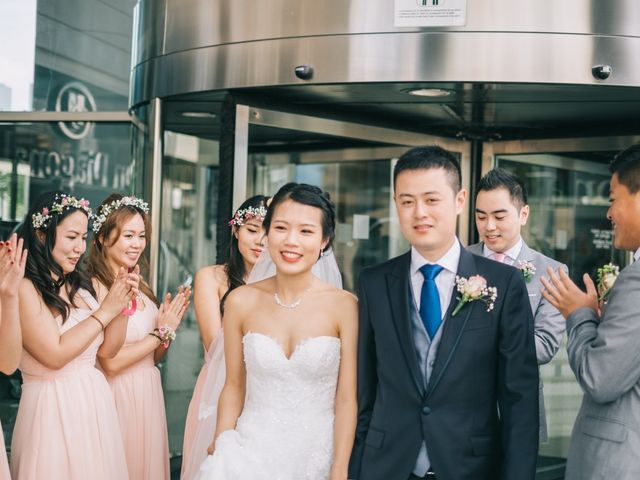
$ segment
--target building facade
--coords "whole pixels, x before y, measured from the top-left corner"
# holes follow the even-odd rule
[[[18,56],[0,46],[0,61],[11,67],[0,67],[0,211],[4,236],[22,218],[30,200],[45,189],[64,188],[98,202],[113,190],[141,195],[151,202],[153,231],[150,240],[151,282],[160,294],[189,280],[198,268],[224,258],[230,233],[226,223],[235,207],[249,194],[271,194],[289,180],[314,183],[329,191],[337,206],[338,226],[335,251],[348,288],[353,289],[360,269],[403,252],[407,246],[399,232],[392,200],[391,174],[395,160],[410,146],[435,143],[456,152],[461,162],[465,187],[472,190],[482,174],[497,165],[519,173],[528,187],[532,212],[524,237],[531,246],[567,264],[575,279],[611,260],[624,265],[628,256],[611,248],[611,228],[605,217],[608,201],[608,162],[617,151],[640,140],[640,6],[634,0],[541,2],[505,0],[401,0],[299,1],[200,0],[10,1],[0,8],[0,23],[12,23],[6,36],[25,47]],[[550,439],[540,447],[541,478],[561,478],[568,440],[581,395],[562,350],[550,364],[543,366]],[[189,314],[162,368],[172,452],[179,456],[187,402],[203,357],[193,313]],[[471,204],[459,223],[459,236],[465,244],[476,240]],[[6,435],[10,435],[11,407],[1,410]],[[9,405],[20,392],[13,386],[13,393],[3,395]]]

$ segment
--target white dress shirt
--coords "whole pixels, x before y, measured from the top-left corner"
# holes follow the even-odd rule
[[[431,262],[427,260],[412,246],[411,251],[411,262],[410,267],[412,291],[418,312],[420,308],[421,293],[424,279],[420,269],[423,265],[433,263],[444,267],[435,280],[439,295],[441,310],[441,314],[443,318],[447,311],[450,303],[455,283],[455,278],[457,273],[461,249],[459,241],[456,238],[450,249],[439,259],[435,262]]]
[[[640,247],[634,254],[634,260],[636,261],[640,260]]]
[[[520,237],[516,244],[504,252],[497,252],[502,253],[506,256],[503,263],[510,265],[514,265],[522,249],[523,241],[521,237]],[[496,253],[487,247],[485,243],[483,243],[483,255],[488,258],[495,258],[492,256]]]

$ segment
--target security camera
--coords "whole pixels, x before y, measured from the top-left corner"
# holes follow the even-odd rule
[[[593,67],[592,68],[592,75],[596,78],[600,80],[605,80],[611,76],[613,70],[610,65],[597,65]]]
[[[303,80],[310,80],[313,76],[313,67],[308,65],[298,65],[300,66],[296,66],[294,71],[296,76],[300,79]]]

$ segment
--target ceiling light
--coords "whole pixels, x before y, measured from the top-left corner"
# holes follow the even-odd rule
[[[450,90],[438,88],[421,88],[417,89],[411,89],[407,91],[408,94],[416,96],[431,97],[445,97],[450,95],[454,92]]]
[[[208,112],[188,111],[184,112],[182,112],[182,117],[193,118],[207,118],[207,119],[216,117],[216,114]]]

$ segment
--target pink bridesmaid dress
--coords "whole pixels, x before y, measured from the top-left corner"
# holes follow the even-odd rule
[[[165,407],[160,372],[155,365],[153,351],[142,359],[116,375],[107,377],[112,390],[120,425],[126,456],[129,478],[133,480],[168,480],[170,476],[168,439]],[[144,308],[137,310],[129,319],[125,342],[125,345],[137,342],[147,337],[156,327],[158,308],[148,297],[143,295]]]
[[[6,450],[4,442],[4,435],[0,424],[0,480],[10,480],[9,468],[6,456]]]
[[[12,439],[11,472],[13,480],[101,480],[128,479],[127,466],[114,401],[104,375],[95,367],[97,351],[104,339],[101,333],[83,353],[58,370],[48,369],[23,349],[20,367],[23,378],[22,392]],[[79,290],[79,295],[91,307],[72,309],[66,322],[59,327],[62,334],[82,321],[96,322],[87,316],[98,307],[98,303],[87,291]]]
[[[206,354],[205,363],[198,377],[192,398],[190,402],[187,417],[183,447],[181,480],[192,480],[199,471],[200,466],[207,456],[207,449],[212,441],[216,426],[218,400],[225,382],[224,343],[222,329],[220,334],[213,340]]]

